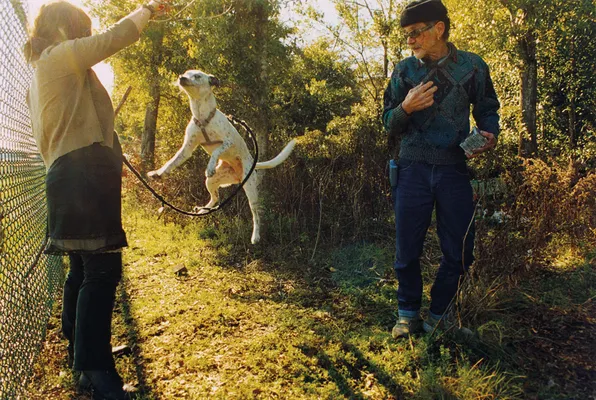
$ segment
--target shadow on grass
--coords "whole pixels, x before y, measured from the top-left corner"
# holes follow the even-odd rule
[[[387,389],[387,391],[397,398],[403,398],[403,391],[399,385],[386,371],[370,360],[354,345],[347,343],[342,343],[342,348],[347,356],[342,359],[334,362],[324,350],[306,345],[302,345],[298,347],[304,354],[310,357],[315,357],[319,366],[327,371],[342,395],[351,399],[364,399],[368,397],[359,391],[352,389],[348,381],[341,370],[345,370],[348,376],[357,380],[362,380],[362,371],[368,371],[373,374],[377,381]],[[355,361],[351,363],[346,360],[353,355]]]
[[[358,257],[360,247],[356,245],[345,250],[348,254],[330,255],[334,262],[314,264],[286,263],[282,271],[276,268],[278,258],[267,253],[266,249],[258,248],[253,256],[259,256],[264,262],[256,264],[246,270],[235,263],[233,268],[241,274],[250,274],[255,269],[273,275],[277,282],[266,287],[256,285],[239,293],[232,293],[230,297],[243,303],[253,303],[264,300],[293,305],[301,309],[309,309],[309,313],[329,315],[331,319],[313,317],[310,321],[312,331],[321,340],[334,342],[340,345],[342,351],[329,353],[325,347],[306,343],[295,345],[303,354],[316,360],[317,366],[326,371],[342,396],[352,399],[366,399],[369,395],[360,391],[360,387],[366,388],[368,380],[375,381],[394,398],[404,398],[404,390],[392,376],[380,365],[370,359],[364,350],[347,341],[347,337],[338,333],[338,329],[353,332],[361,331],[367,337],[371,328],[381,332],[382,342],[389,337],[391,327],[395,320],[395,304],[390,301],[395,295],[391,264],[386,262],[392,255],[388,255],[374,246],[367,246],[362,257]],[[291,281],[294,287],[291,292],[284,291],[284,281]],[[389,265],[389,269],[384,268],[385,264]]]
[[[139,393],[137,398],[150,399],[154,399],[158,398],[151,388],[148,384],[143,360],[140,349],[137,345],[139,341],[139,330],[136,321],[133,316],[130,307],[130,299],[126,290],[128,285],[126,280],[124,278],[119,286],[120,305],[123,319],[126,327],[127,339],[132,351],[132,356],[135,372],[138,382],[138,387]]]
[[[330,357],[322,350],[309,346],[299,346],[300,350],[307,356],[314,356],[317,360],[319,366],[328,371],[329,375],[336,385],[342,395],[352,399],[363,399],[362,393],[358,393],[351,389],[347,380],[335,366]]]

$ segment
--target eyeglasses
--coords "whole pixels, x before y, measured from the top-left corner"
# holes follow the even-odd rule
[[[414,39],[418,38],[422,33],[431,29],[437,24],[437,22],[433,22],[433,23],[427,25],[421,28],[408,32],[404,32],[404,37],[405,35],[406,40],[411,38]]]

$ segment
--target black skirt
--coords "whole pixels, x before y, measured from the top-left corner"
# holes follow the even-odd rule
[[[70,152],[58,158],[51,166],[46,175],[46,188],[48,211],[48,243],[45,250],[46,254],[91,253],[99,253],[116,250],[127,246],[126,235],[122,228],[121,213],[122,153],[116,136],[113,150],[98,143]]]

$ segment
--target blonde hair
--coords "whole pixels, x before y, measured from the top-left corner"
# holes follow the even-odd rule
[[[27,62],[35,61],[44,50],[51,45],[64,41],[89,36],[91,35],[91,19],[83,10],[66,1],[58,1],[42,6],[32,28],[30,30],[29,39],[26,43],[23,50]]]

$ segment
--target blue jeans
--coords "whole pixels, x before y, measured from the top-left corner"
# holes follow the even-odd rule
[[[474,211],[473,194],[465,162],[452,165],[436,165],[399,159],[397,186],[392,188],[396,225],[396,259],[394,266],[399,284],[397,293],[399,314],[405,316],[412,316],[420,311],[423,287],[420,265],[420,259],[426,234],[431,221],[433,209],[436,206],[437,231],[443,256],[431,292],[430,312],[436,315],[443,314],[456,293],[461,277],[473,261],[474,231],[473,215]]]

